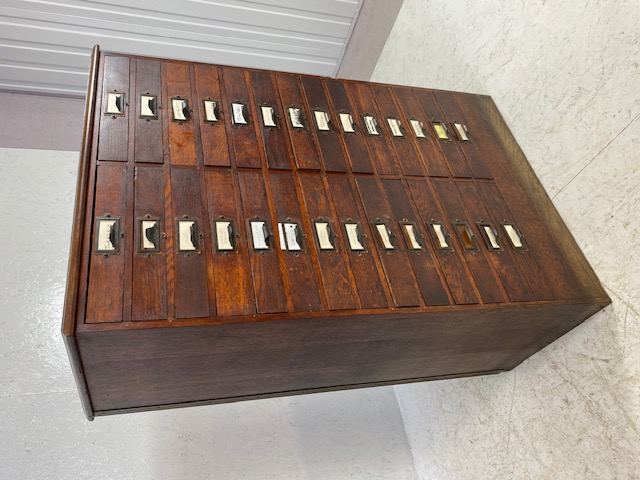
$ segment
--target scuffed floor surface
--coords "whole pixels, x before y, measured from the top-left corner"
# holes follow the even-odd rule
[[[371,80],[487,94],[491,95],[554,202],[612,299],[614,304],[510,372],[496,376],[401,386],[395,387],[420,479],[640,479],[640,94],[640,4],[636,1],[485,1],[405,0],[404,5]]]
[[[389,387],[264,400],[194,408],[96,418],[91,424],[84,418],[60,333],[78,153],[37,150],[0,149],[0,239],[2,266],[0,273],[1,308],[0,323],[0,480],[68,479],[73,480],[282,480],[341,480],[345,479],[380,480],[417,480],[393,388]]]

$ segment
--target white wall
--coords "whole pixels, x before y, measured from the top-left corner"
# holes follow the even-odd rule
[[[247,480],[262,479],[341,480],[346,478],[368,480],[416,479],[413,463],[393,389],[388,387],[318,394],[158,412],[101,417],[90,423],[84,418],[62,341],[60,330],[78,154],[73,152],[0,148],[0,222],[2,314],[0,320],[0,480],[43,479],[139,480],[210,479]]]
[[[634,0],[505,2],[501,1],[405,0],[372,80],[491,94],[548,192],[612,298],[614,304],[509,373],[495,376],[400,386],[396,389],[420,479],[640,479],[640,120],[640,4]]]
[[[178,2],[170,0],[112,0],[108,2],[69,0],[55,2],[26,0],[4,0],[0,6],[0,90],[83,97],[85,93],[91,48],[98,43],[102,49],[125,53],[258,68],[263,68],[331,76],[337,71],[361,4],[360,0],[223,0],[183,0]]]

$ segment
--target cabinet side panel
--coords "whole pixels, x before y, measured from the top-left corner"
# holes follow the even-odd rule
[[[90,72],[88,80],[82,139],[82,149],[80,155],[77,178],[69,259],[61,331],[84,412],[89,420],[93,420],[94,416],[83,367],[75,335],[77,324],[82,323],[86,312],[79,307],[81,295],[86,298],[86,281],[87,271],[83,266],[87,260],[83,254],[86,230],[91,231],[90,222],[85,231],[85,222],[91,218],[92,209],[88,204],[91,163],[92,141],[94,133],[94,117],[98,108],[100,85],[98,78],[98,67],[100,63],[100,54],[99,47],[95,45],[92,52]]]

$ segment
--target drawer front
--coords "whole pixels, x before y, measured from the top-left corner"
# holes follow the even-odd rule
[[[106,54],[102,59],[90,173],[95,190],[88,219],[86,293],[83,314],[85,323],[157,322],[199,318],[226,319],[309,313],[320,316],[343,312],[429,311],[431,307],[523,303],[584,296],[583,289],[559,254],[558,240],[545,236],[542,219],[524,205],[532,199],[518,195],[511,176],[495,178],[502,171],[493,164],[507,161],[498,136],[478,108],[476,96],[256,70]],[[109,225],[108,217],[118,219],[118,249],[112,252],[96,251],[100,222]],[[557,285],[546,281],[549,274],[562,281]]]

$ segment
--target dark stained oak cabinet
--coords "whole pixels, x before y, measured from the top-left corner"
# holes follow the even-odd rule
[[[77,190],[63,327],[63,333],[87,417],[99,415],[495,373],[513,368],[611,302],[534,174],[491,99],[486,96],[103,53],[94,48]]]

